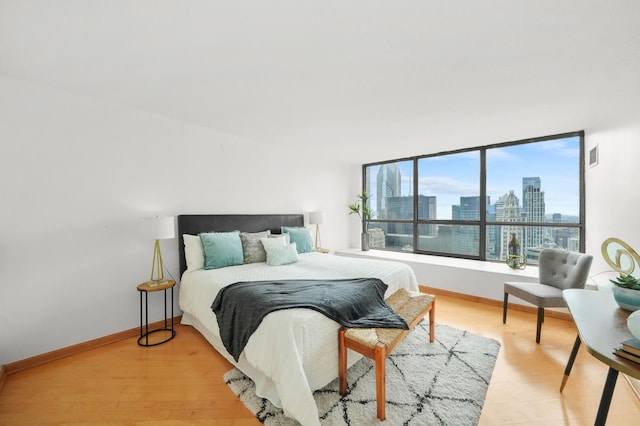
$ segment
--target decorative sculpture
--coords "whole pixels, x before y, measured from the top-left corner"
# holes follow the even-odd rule
[[[640,266],[640,256],[628,244],[617,238],[608,238],[602,244],[601,249],[604,260],[615,270],[620,274],[617,278],[608,280],[613,284],[612,291],[613,297],[621,308],[630,311],[635,311],[640,310],[640,279],[631,275],[639,264]],[[629,324],[629,327],[635,337],[640,338],[634,334],[635,325]]]
[[[508,254],[506,260],[507,265],[512,269],[524,269],[526,266],[526,258],[520,254],[520,244],[517,239],[515,233],[511,233],[511,239],[508,244]]]
[[[601,250],[604,260],[615,270],[620,273],[621,276],[631,275],[635,269],[636,265],[640,265],[640,257],[626,242],[614,237],[612,237],[607,239],[602,243]],[[615,257],[615,260],[611,258],[609,247],[614,245],[617,244],[622,247],[617,249],[614,253]]]

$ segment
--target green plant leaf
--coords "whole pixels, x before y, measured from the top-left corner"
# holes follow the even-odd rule
[[[360,205],[356,203],[352,204],[347,206],[350,210],[350,213],[348,214],[356,214],[359,216],[361,215],[360,210]]]

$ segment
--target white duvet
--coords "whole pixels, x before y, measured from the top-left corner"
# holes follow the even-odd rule
[[[227,359],[255,382],[257,395],[268,399],[275,405],[282,408],[286,415],[297,420],[303,425],[319,425],[318,414],[312,391],[319,390],[338,376],[338,366],[337,332],[340,324],[311,309],[289,309],[274,312],[266,316],[256,331],[249,340],[237,363],[225,349],[220,339],[217,321],[211,309],[211,305],[219,289],[234,282],[276,279],[329,279],[370,277],[379,278],[389,286],[385,298],[400,288],[417,291],[418,285],[412,269],[407,265],[395,262],[350,258],[317,253],[299,254],[300,260],[295,264],[279,266],[269,266],[265,263],[256,263],[211,270],[199,270],[183,274],[180,286],[179,304],[183,312],[182,323],[194,326]],[[361,357],[350,350],[348,362],[350,366]]]

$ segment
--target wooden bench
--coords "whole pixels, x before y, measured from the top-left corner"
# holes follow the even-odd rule
[[[338,333],[339,347],[339,393],[345,396],[347,389],[347,349],[351,349],[374,360],[376,365],[376,382],[377,416],[380,420],[385,420],[386,395],[385,397],[386,380],[385,365],[386,359],[403,340],[410,331],[429,313],[429,322],[430,342],[434,342],[435,318],[435,296],[416,292],[411,292],[404,289],[400,289],[386,299],[387,304],[396,312],[403,317],[409,326],[409,330],[382,328],[341,328]]]

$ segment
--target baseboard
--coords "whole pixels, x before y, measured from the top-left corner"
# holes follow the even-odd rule
[[[136,327],[131,329],[106,336],[49,352],[22,360],[9,363],[4,365],[0,365],[0,390],[1,390],[7,376],[14,373],[66,357],[80,353],[140,335],[140,328]],[[152,329],[164,327],[165,322],[163,320],[149,324],[149,328]],[[179,324],[182,316],[178,316],[174,318],[174,324]]]
[[[421,285],[420,288],[421,292],[437,295],[441,295],[468,301],[495,306],[502,308],[504,302],[493,299],[445,290]],[[562,312],[550,309],[545,309],[545,316],[569,321],[573,321],[571,315],[567,312]],[[509,303],[508,306],[509,309],[518,310],[537,315],[537,307],[527,306],[519,304]]]

